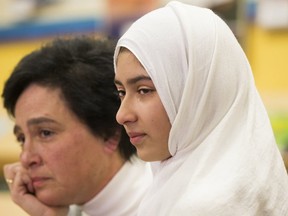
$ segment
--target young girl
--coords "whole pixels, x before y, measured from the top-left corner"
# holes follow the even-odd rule
[[[255,86],[250,66],[245,55],[233,34],[225,23],[210,10],[187,5],[177,2],[172,2],[165,7],[146,14],[132,25],[119,41],[115,53],[116,84],[122,103],[117,115],[117,121],[125,127],[131,142],[137,149],[138,154],[144,161],[153,161],[154,180],[139,209],[139,216],[184,216],[188,215],[215,216],[250,216],[258,215],[281,216],[288,215],[288,179],[284,164],[274,138],[268,116]]]

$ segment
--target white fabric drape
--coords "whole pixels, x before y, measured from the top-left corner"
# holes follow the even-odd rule
[[[169,137],[169,151],[173,157],[163,162],[153,163],[154,171],[154,181],[142,203],[139,210],[139,216],[184,216],[189,215],[212,216],[255,216],[288,216],[288,177],[270,125],[269,119],[255,86],[250,66],[245,55],[229,27],[216,15],[211,10],[171,1],[167,6],[149,13],[135,22],[119,40],[115,52],[115,60],[122,45],[132,51],[142,64],[152,79],[172,125]]]

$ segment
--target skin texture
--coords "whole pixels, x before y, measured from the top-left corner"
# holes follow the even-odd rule
[[[171,156],[168,149],[168,139],[171,126],[166,112],[163,106],[152,81],[147,73],[135,56],[130,51],[126,50],[119,54],[117,61],[115,82],[121,99],[121,104],[116,117],[118,123],[124,125],[125,128],[130,138],[131,143],[137,148],[137,154],[142,160],[149,161],[163,161]]]
[[[58,216],[67,213],[68,207],[71,203],[82,204],[88,201],[98,193],[111,179],[124,163],[124,161],[116,150],[119,140],[117,136],[105,140],[92,134],[88,128],[74,115],[66,105],[62,97],[59,89],[54,89],[32,84],[26,88],[17,101],[15,111],[15,126],[14,133],[21,145],[22,151],[20,157],[20,163],[11,164],[4,167],[5,178],[15,179],[13,183],[9,185],[13,200],[21,206],[26,206],[28,211],[32,215],[46,215],[42,212],[46,209],[41,207],[41,203],[55,208],[47,208],[47,215],[53,215],[56,211]],[[28,202],[33,206],[33,213],[29,207]],[[27,201],[26,205],[20,202]],[[92,185],[94,190],[90,190]]]

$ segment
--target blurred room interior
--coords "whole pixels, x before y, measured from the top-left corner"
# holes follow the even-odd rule
[[[149,11],[166,4],[169,0],[87,0],[83,1],[71,0],[0,0],[0,86],[1,94],[5,81],[14,67],[22,57],[51,39],[59,36],[92,35],[96,37],[109,36],[117,39],[134,20]],[[235,34],[248,57],[254,74],[256,84],[269,114],[277,143],[288,166],[288,160],[288,59],[288,0],[184,0],[186,3],[210,8],[225,20]],[[3,176],[2,168],[5,163],[17,161],[20,149],[12,132],[13,122],[7,115],[1,100],[0,113],[0,208],[1,215],[27,215],[11,201]]]

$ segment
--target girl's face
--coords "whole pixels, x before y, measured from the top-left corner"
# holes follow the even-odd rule
[[[141,64],[133,54],[129,50],[125,50],[119,54],[117,61],[115,82],[122,102],[116,117],[117,121],[124,126],[130,138],[131,143],[137,148],[138,155],[142,160],[149,161],[163,161],[171,156],[168,149],[168,139],[171,126],[166,112],[162,104],[158,94],[151,79]]]

